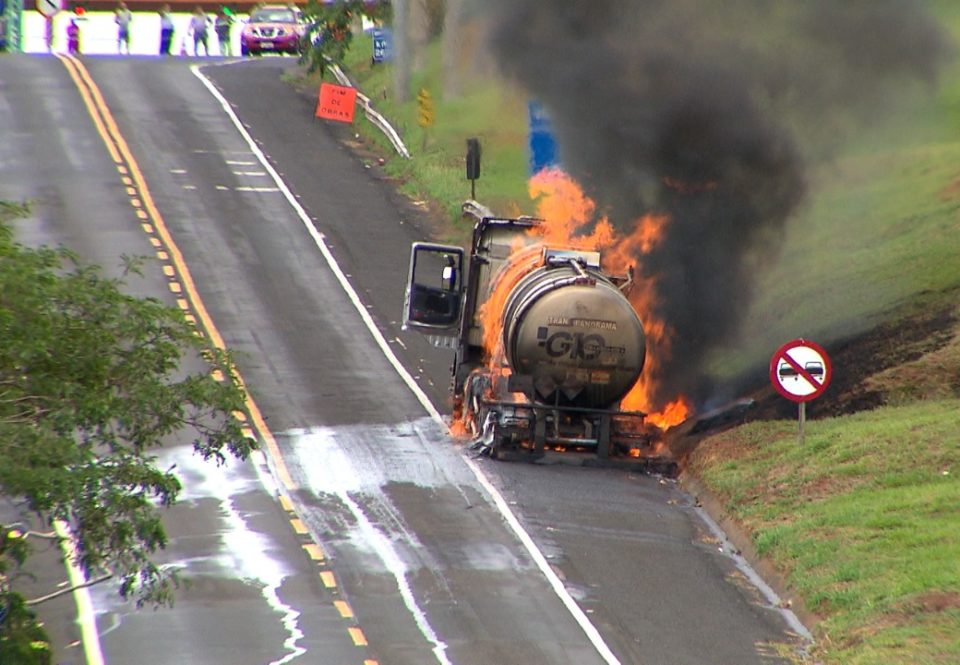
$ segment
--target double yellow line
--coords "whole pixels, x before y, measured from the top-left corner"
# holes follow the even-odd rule
[[[82,62],[69,54],[56,54],[71,76],[124,184],[132,206],[160,261],[170,289],[187,319],[199,327],[217,349],[226,349],[223,338],[215,326],[199,295],[189,270],[160,213],[157,209],[143,175],[106,104],[100,91]],[[278,477],[287,494],[281,493],[278,499],[298,537],[307,538],[310,532],[295,514],[294,506],[287,495],[296,488],[274,437],[267,426],[261,412],[251,397],[240,374],[234,370],[238,381],[244,390],[246,411],[233,414],[246,424],[248,412],[256,431],[271,457]],[[339,595],[334,573],[327,566],[328,560],[321,545],[310,542],[301,544],[308,557],[322,569],[319,574],[325,588]],[[89,665],[103,665],[94,625],[88,626],[82,621],[87,658]],[[356,646],[367,646],[366,636],[358,626],[352,625],[347,628],[351,639]],[[333,604],[340,616],[353,622],[355,616],[346,601],[336,599]],[[245,425],[245,434],[253,438],[254,431]],[[363,665],[377,665],[377,661],[368,658]],[[92,607],[86,610],[92,614]]]
[[[200,297],[188,268],[179,249],[173,240],[164,221],[153,200],[142,173],[105,102],[99,89],[82,63],[72,55],[56,54],[71,76],[125,186],[131,203],[161,262],[171,290],[177,298],[177,303],[191,322],[199,322],[201,329],[216,348],[226,350],[222,336],[214,324]],[[241,376],[235,373],[246,394],[246,407],[254,426],[275,463],[279,479],[287,491],[295,490],[296,486],[285,464],[274,437],[268,428],[260,410],[249,394]],[[242,420],[246,420],[245,414],[236,414]]]

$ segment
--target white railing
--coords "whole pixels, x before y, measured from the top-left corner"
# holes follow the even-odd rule
[[[369,98],[358,90],[357,97],[369,121],[382,131],[394,147],[398,154],[407,159],[411,159],[411,155],[397,132],[382,115],[373,109]],[[341,85],[355,87],[339,66],[333,63],[329,63],[330,70]]]

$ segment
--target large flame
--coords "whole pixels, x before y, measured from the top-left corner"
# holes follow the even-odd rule
[[[537,215],[546,222],[530,229],[530,233],[537,236],[534,245],[518,242],[507,266],[498,276],[489,297],[478,312],[484,328],[484,344],[491,367],[500,366],[502,361],[502,327],[501,316],[508,296],[519,280],[539,265],[543,246],[601,251],[602,269],[611,274],[626,274],[661,241],[669,221],[668,216],[650,214],[637,219],[630,234],[619,234],[605,216],[596,217],[596,206],[573,179],[559,169],[544,169],[530,180],[528,188],[531,198],[537,201]],[[650,412],[657,408],[652,399],[659,370],[670,355],[672,330],[666,323],[655,316],[657,301],[654,278],[648,276],[631,284],[628,297],[643,323],[647,338],[647,354],[645,371],[621,404],[622,409],[649,413],[645,421],[665,429],[684,421],[691,411],[689,400],[681,394],[655,414]]]

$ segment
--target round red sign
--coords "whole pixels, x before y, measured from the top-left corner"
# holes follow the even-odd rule
[[[824,349],[815,343],[802,339],[797,339],[783,345],[772,357],[770,365],[770,379],[775,389],[786,398],[796,402],[806,402],[818,397],[826,390],[832,376],[832,365]]]

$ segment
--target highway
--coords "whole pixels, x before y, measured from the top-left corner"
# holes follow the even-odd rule
[[[617,470],[499,463],[473,457],[448,436],[435,414],[445,410],[449,355],[398,329],[409,242],[427,238],[431,223],[419,207],[397,195],[392,182],[350,150],[351,128],[313,120],[314,98],[280,79],[296,62],[278,58],[196,66],[187,60],[9,55],[0,64],[0,199],[34,201],[33,216],[16,224],[18,239],[27,244],[63,244],[115,274],[121,255],[151,256],[143,277],[129,279],[132,291],[180,306],[234,351],[251,399],[248,418],[264,449],[249,464],[205,465],[177,440],[158,452],[160,467],[175,465],[185,484],[182,500],[166,517],[171,543],[158,559],[186,579],[174,609],[134,609],[107,583],[91,589],[99,645],[84,644],[67,598],[41,608],[62,663],[171,663],[490,664],[636,663],[643,665],[790,662],[778,654],[800,644],[791,615],[775,607],[748,581],[729,547],[712,532],[693,499],[669,480]]]

